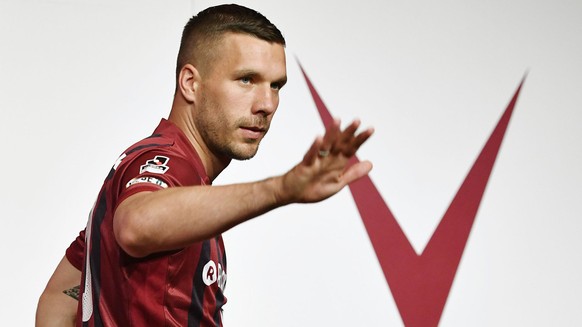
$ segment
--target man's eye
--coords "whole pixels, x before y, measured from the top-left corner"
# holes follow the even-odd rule
[[[250,84],[252,80],[251,79],[250,77],[244,77],[240,78],[240,81],[244,84]]]
[[[271,88],[278,91],[282,89],[285,83],[281,83],[277,82],[278,83],[273,83],[271,84]]]

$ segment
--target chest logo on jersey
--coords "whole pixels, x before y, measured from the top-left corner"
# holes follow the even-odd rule
[[[208,286],[212,285],[213,283],[218,282],[218,287],[222,290],[224,290],[226,284],[227,276],[225,271],[220,263],[216,264],[212,259],[204,266],[202,273],[202,278],[204,283]]]
[[[145,164],[140,167],[140,174],[147,172],[158,174],[163,174],[169,170],[169,167],[166,165],[169,160],[171,160],[167,157],[163,156],[155,156],[153,159],[147,160]]]

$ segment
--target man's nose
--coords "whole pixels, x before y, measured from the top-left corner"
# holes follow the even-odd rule
[[[266,116],[273,114],[277,108],[278,104],[278,92],[269,85],[259,87],[257,89],[256,100],[253,109],[253,114],[262,114]]]

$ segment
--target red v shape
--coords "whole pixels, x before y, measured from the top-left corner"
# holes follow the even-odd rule
[[[410,327],[429,327],[438,325],[462,255],[497,155],[524,80],[522,80],[508,106],[455,196],[421,255],[416,253],[389,208],[368,176],[352,183],[349,187],[368,234],[405,326]],[[300,67],[323,122],[326,126],[332,122],[332,117],[301,66]],[[354,156],[352,163],[358,162],[358,158]]]

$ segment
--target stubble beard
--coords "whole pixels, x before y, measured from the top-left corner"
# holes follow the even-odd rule
[[[243,144],[237,141],[232,134],[236,132],[241,126],[264,126],[267,130],[269,123],[267,118],[248,119],[242,118],[237,119],[234,123],[230,123],[223,117],[212,117],[217,112],[224,112],[220,106],[204,97],[201,102],[200,111],[197,127],[199,132],[210,152],[220,158],[225,158],[239,160],[247,160],[253,158],[257,153],[261,138],[257,140],[243,140]]]

